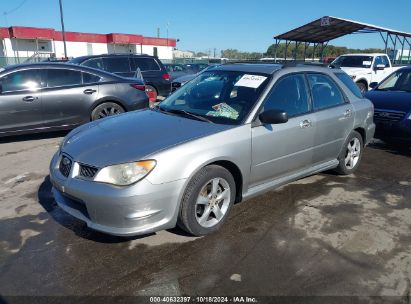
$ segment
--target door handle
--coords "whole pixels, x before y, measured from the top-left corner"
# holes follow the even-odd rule
[[[300,122],[300,128],[304,129],[305,128],[311,127],[312,126],[312,122],[309,120],[307,119]]]
[[[347,109],[344,113],[344,117],[347,118],[351,117],[352,113],[351,109]]]
[[[96,92],[96,90],[92,89],[87,89],[82,92],[85,94],[92,94]]]
[[[22,98],[23,101],[28,102],[32,102],[38,99],[38,97],[28,96],[26,96]]]

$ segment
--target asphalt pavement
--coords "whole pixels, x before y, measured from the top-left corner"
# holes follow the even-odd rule
[[[354,176],[342,177],[329,172],[308,177],[235,206],[221,231],[209,236],[197,238],[189,236],[177,228],[142,237],[122,238],[105,235],[88,229],[85,224],[62,211],[53,201],[48,173],[48,164],[64,133],[28,136],[0,140],[0,294],[5,297],[16,295],[168,295],[189,295],[318,296],[398,296],[407,301],[410,295],[411,267],[411,149],[392,147],[376,142],[366,149],[360,168]]]

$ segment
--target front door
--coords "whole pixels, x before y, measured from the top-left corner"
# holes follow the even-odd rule
[[[312,162],[313,151],[312,150],[316,126],[315,117],[311,110],[310,100],[306,84],[305,78],[303,74],[292,74],[284,77],[277,81],[267,98],[263,106],[263,111],[271,109],[276,109],[286,111],[289,117],[288,122],[283,124],[263,125],[252,128],[252,160],[250,186],[252,187],[292,173],[310,166]]]
[[[387,76],[387,72],[383,69],[381,70],[377,69],[377,65],[385,65],[384,60],[383,62],[382,56],[377,56],[375,59],[372,72],[372,81],[370,82],[375,82],[379,83],[380,82]]]
[[[40,70],[36,69],[28,69],[9,73],[0,78],[0,85],[1,89],[0,98],[0,133],[25,130],[35,129],[43,127],[42,111],[41,80]]]

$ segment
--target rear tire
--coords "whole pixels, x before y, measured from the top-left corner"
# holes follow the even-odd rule
[[[354,130],[349,136],[344,144],[343,149],[338,159],[339,161],[339,165],[335,170],[338,174],[343,175],[349,175],[354,173],[358,168],[361,161],[363,152],[364,146],[363,140],[361,134]]]
[[[124,108],[118,104],[113,102],[105,102],[95,107],[91,114],[91,119],[92,121],[103,118],[111,116],[120,114],[125,112]]]
[[[216,165],[210,165],[202,169],[192,178],[187,187],[183,196],[180,208],[180,212],[178,222],[179,227],[191,234],[197,236],[206,235],[217,231],[223,224],[228,216],[234,202],[236,193],[236,187],[234,179],[230,172],[224,168]]]

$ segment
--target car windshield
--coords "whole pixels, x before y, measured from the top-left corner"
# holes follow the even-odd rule
[[[339,67],[351,67],[366,68],[370,68],[373,60],[373,56],[341,56],[332,62],[330,66]]]
[[[411,92],[411,70],[401,70],[392,74],[383,81],[376,89],[376,90],[385,91],[402,91]]]
[[[245,118],[255,104],[259,96],[266,86],[269,80],[269,75],[231,71],[205,71],[159,104],[158,110],[185,116],[188,118],[206,120],[214,123],[229,124],[240,124]]]

